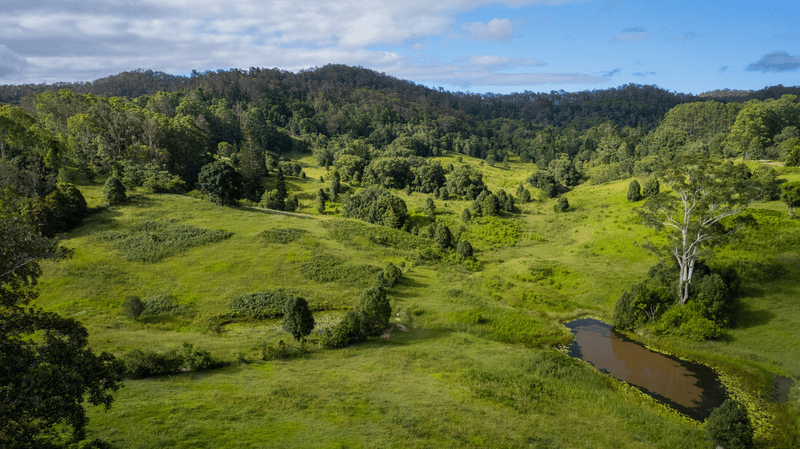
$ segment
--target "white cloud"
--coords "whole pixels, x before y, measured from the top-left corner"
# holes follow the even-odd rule
[[[90,80],[127,70],[142,68],[181,74],[196,69],[243,67],[278,67],[290,71],[333,63],[360,65],[411,79],[418,75],[411,57],[375,49],[379,45],[406,45],[413,50],[425,50],[438,37],[453,37],[460,31],[469,31],[473,38],[506,43],[516,32],[511,20],[497,18],[487,23],[476,22],[457,29],[459,14],[486,5],[517,7],[531,5],[556,5],[584,0],[403,0],[335,0],[323,2],[316,0],[239,0],[235,2],[221,2],[217,0],[59,0],[5,0],[0,13],[0,66],[4,72],[2,82],[18,83]],[[541,61],[531,59],[485,60],[466,65],[488,69],[541,66]],[[464,64],[454,64],[452,69],[464,70]],[[440,39],[437,45],[446,45],[446,39]]]
[[[463,29],[469,33],[474,40],[486,40],[498,43],[506,43],[514,36],[515,30],[510,20],[506,19],[498,19],[496,18],[487,23],[475,22],[463,25]]]

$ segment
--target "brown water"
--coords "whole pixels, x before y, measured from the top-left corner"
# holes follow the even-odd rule
[[[708,366],[693,362],[681,360],[676,357],[655,352],[613,330],[611,326],[595,319],[582,319],[563,324],[573,332],[575,338],[568,348],[568,353],[572,356],[587,361],[600,370],[637,388],[661,402],[698,421],[702,421],[727,398],[725,390],[716,373]]]

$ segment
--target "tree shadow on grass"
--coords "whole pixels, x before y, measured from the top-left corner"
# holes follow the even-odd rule
[[[776,317],[776,314],[767,309],[756,309],[753,305],[740,301],[738,302],[736,311],[733,315],[733,327],[737,329],[747,329],[753,327],[766,325]],[[764,290],[759,290],[758,293],[750,291],[747,296],[752,297],[759,297],[765,294]]]

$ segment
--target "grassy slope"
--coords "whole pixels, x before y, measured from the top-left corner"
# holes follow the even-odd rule
[[[520,206],[523,212],[500,223],[477,219],[464,228],[484,267],[475,273],[456,265],[413,265],[415,251],[372,244],[358,235],[348,242],[332,238],[328,228],[338,219],[313,212],[313,195],[324,172],[305,156],[307,179],[289,178],[289,188],[300,194],[302,216],[242,208],[224,208],[186,197],[166,195],[145,196],[92,217],[64,241],[77,252],[71,261],[46,265],[39,305],[79,319],[89,327],[92,346],[119,354],[130,347],[168,348],[189,340],[219,358],[252,362],[207,373],[127,382],[110,412],[92,411],[91,433],[126,447],[196,447],[263,446],[265,439],[277,446],[356,447],[530,446],[535,447],[705,447],[702,431],[581,364],[544,369],[556,362],[539,359],[549,352],[501,342],[525,340],[534,347],[562,341],[568,336],[559,320],[584,313],[609,319],[621,290],[643,278],[655,258],[633,244],[652,233],[638,223],[625,196],[628,181],[578,188],[569,194],[570,213],[554,214],[552,199]],[[312,302],[325,301],[340,308],[350,307],[364,285],[314,282],[301,277],[300,264],[321,254],[382,268],[388,261],[406,264],[405,280],[388,295],[411,332],[393,331],[392,337],[339,351],[314,350],[297,358],[260,362],[260,348],[288,337],[271,322],[230,325],[221,333],[209,332],[209,319],[225,311],[229,300],[237,294],[278,287],[295,288]],[[715,343],[658,342],[677,351],[722,358],[748,374],[754,366],[800,377],[799,311],[794,305],[800,289],[797,244],[800,222],[789,220],[782,203],[756,203],[761,224],[718,253],[715,263],[739,263],[751,273],[740,324]],[[233,237],[152,263],[128,262],[94,236],[105,230],[123,230],[144,219],[233,231]],[[133,322],[122,315],[120,305],[126,295],[150,296],[167,292],[196,311],[195,318],[163,317]],[[510,169],[482,167],[489,187],[513,192],[531,167],[512,163]],[[307,230],[300,240],[287,244],[265,243],[257,234],[274,227]],[[436,200],[437,215],[456,229],[467,202]],[[401,193],[418,224],[426,223],[422,209],[426,195]],[[82,187],[90,204],[99,202],[101,186]]]

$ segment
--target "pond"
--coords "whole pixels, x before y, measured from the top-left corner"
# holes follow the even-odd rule
[[[573,332],[575,337],[567,349],[569,355],[587,361],[599,370],[606,373],[635,387],[659,401],[692,418],[702,422],[717,407],[727,399],[726,391],[717,374],[708,366],[694,362],[682,360],[674,356],[655,352],[613,330],[610,325],[594,319],[581,319],[563,324]]]

